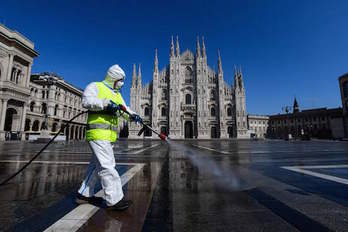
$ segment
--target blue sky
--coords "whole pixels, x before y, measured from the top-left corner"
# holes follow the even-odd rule
[[[348,1],[305,1],[289,0],[193,1],[108,1],[86,0],[82,1],[48,0],[34,1],[2,0],[0,10],[0,22],[10,28],[18,31],[33,41],[40,56],[34,61],[33,72],[51,71],[58,74],[71,83],[81,88],[85,87],[89,82],[102,80],[108,67],[115,63],[120,64],[126,72],[127,78],[123,93],[125,100],[129,103],[129,91],[133,63],[141,63],[143,82],[149,82],[152,78],[154,51],[158,47],[159,65],[161,70],[169,61],[170,35],[179,35],[181,51],[188,49],[195,50],[196,35],[205,36],[208,58],[208,64],[212,67],[217,67],[217,49],[220,47],[225,80],[231,85],[234,65],[242,65],[247,95],[247,112],[255,114],[267,114],[280,113],[283,106],[292,105],[295,94],[301,109],[319,107],[337,107],[341,105],[338,82],[338,76],[348,72]]]

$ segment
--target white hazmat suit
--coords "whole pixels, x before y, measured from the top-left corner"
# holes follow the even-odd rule
[[[104,191],[105,199],[107,206],[112,206],[119,202],[124,196],[122,188],[121,179],[115,168],[115,161],[112,143],[110,141],[100,140],[96,140],[92,141],[89,141],[89,145],[93,153],[89,166],[88,165],[86,176],[78,192],[85,197],[93,197],[95,193],[95,187],[99,180]],[[83,107],[91,111],[98,111],[105,110],[111,100],[97,98],[99,89],[98,88],[95,81],[87,86],[83,94],[82,103]],[[108,71],[106,78],[104,82],[111,90],[115,92],[114,88],[118,90],[122,87],[125,76],[124,71],[117,65],[113,65]],[[127,106],[127,110],[132,113],[133,113]],[[123,104],[125,106],[124,101]]]

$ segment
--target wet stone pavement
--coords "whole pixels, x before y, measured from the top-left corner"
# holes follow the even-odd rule
[[[348,142],[322,141],[250,141],[244,140],[172,141],[168,143],[160,141],[142,140],[119,140],[114,148],[118,171],[121,177],[126,198],[130,199],[135,203],[125,212],[107,211],[101,206],[95,206],[87,204],[78,206],[74,201],[75,194],[84,176],[91,154],[88,144],[83,142],[60,143],[52,144],[42,155],[17,177],[4,186],[0,186],[0,231],[179,231],[344,231],[348,231]],[[2,142],[0,146],[0,182],[24,165],[44,145],[24,142]],[[100,187],[95,191],[102,195]]]

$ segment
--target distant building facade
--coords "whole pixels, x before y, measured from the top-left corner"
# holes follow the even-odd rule
[[[130,96],[130,106],[143,117],[145,123],[152,126],[155,130],[163,132],[176,139],[189,138],[205,139],[212,138],[248,138],[247,127],[246,94],[245,93],[242,71],[235,68],[234,83],[231,87],[225,82],[220,54],[218,51],[217,72],[208,66],[204,39],[202,39],[202,48],[197,37],[196,50],[195,54],[188,50],[180,52],[178,37],[174,48],[174,42],[172,37],[170,48],[169,64],[160,71],[158,66],[157,49],[154,60],[153,77],[152,81],[144,86],[141,79],[141,71],[139,66],[138,78],[136,72],[136,67],[134,66]],[[129,124],[129,138],[138,138],[137,134],[140,128],[133,123]],[[145,131],[144,136],[154,137],[150,131]]]
[[[343,116],[344,132],[346,139],[348,136],[348,73],[339,77],[339,82],[341,98],[343,110]]]
[[[38,56],[38,52],[34,50],[34,43],[29,40],[19,33],[0,25],[0,140],[13,139],[28,139],[29,134],[38,133],[44,126],[51,132],[57,132],[63,123],[82,110],[82,106],[81,101],[82,91],[71,85],[56,75],[47,73],[31,75],[31,69],[34,58]],[[64,130],[64,134],[69,139],[82,139],[84,136],[86,117],[85,115],[77,119],[75,123]],[[44,79],[54,81],[51,83],[44,81]]]
[[[265,138],[267,134],[268,129],[269,117],[270,116],[262,115],[251,115],[249,114],[247,118],[248,120],[248,128],[251,134],[251,136],[253,136],[257,138]]]
[[[64,79],[53,73],[43,73],[31,75],[29,106],[27,109],[27,114],[25,123],[24,132],[27,136],[31,133],[41,131],[46,125],[48,131],[52,132],[56,132],[68,121],[74,116],[83,111],[82,104],[82,95],[83,91],[64,81]],[[87,119],[87,114],[83,114],[77,118],[69,125],[64,130],[64,134],[68,140],[80,140],[85,138],[85,126]]]
[[[304,110],[300,111],[297,101],[295,99],[292,113],[273,115],[269,116],[269,125],[267,133],[267,137],[274,138],[280,138],[284,139],[288,137],[290,133],[292,137],[298,138],[303,137],[307,137],[325,139],[337,139],[345,137],[344,136],[342,114],[343,113],[342,108],[336,108],[330,109],[324,108],[320,108]]]

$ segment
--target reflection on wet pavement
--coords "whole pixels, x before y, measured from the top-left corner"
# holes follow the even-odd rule
[[[147,140],[141,141],[120,140],[114,148],[117,163],[139,163],[144,164],[143,168],[132,177],[124,187],[126,198],[133,200],[134,205],[124,212],[116,212],[100,209],[86,221],[78,230],[83,231],[311,231],[314,227],[318,231],[346,231],[348,227],[348,186],[328,180],[287,170],[281,167],[315,165],[334,165],[324,170],[317,168],[318,173],[346,178],[348,169],[335,169],[335,164],[348,164],[348,142],[324,142],[316,141],[304,142],[272,141],[216,140],[198,141],[194,140],[182,141],[175,141],[169,144],[164,142]],[[0,204],[0,229],[6,231],[42,231],[75,208],[74,195],[82,180],[90,157],[90,151],[86,143],[78,143],[60,144],[54,144],[38,158],[38,162],[32,164],[9,184],[1,187]],[[0,179],[4,179],[25,164],[20,161],[28,160],[41,148],[42,144],[23,143],[0,143]]]

